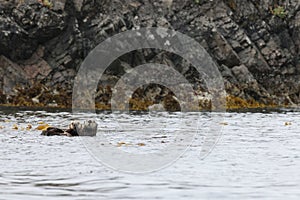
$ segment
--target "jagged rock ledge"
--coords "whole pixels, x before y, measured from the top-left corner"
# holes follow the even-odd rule
[[[110,36],[127,30],[138,29],[142,27],[161,27],[173,29],[188,35],[198,41],[207,51],[217,64],[224,79],[225,88],[228,95],[227,108],[278,106],[294,106],[300,104],[300,5],[298,0],[285,1],[281,0],[216,0],[212,1],[206,0],[197,1],[193,0],[129,0],[123,1],[111,0],[55,0],[51,9],[35,0],[13,1],[0,0],[0,104],[22,106],[47,106],[70,107],[72,102],[72,88],[76,74],[83,60],[93,48]],[[114,85],[125,72],[127,68],[150,62],[165,63],[176,68],[180,73],[195,85],[194,89],[200,100],[200,108],[210,108],[209,95],[194,68],[180,58],[165,52],[159,52],[155,50],[145,50],[132,52],[121,57],[112,64],[99,84],[95,99],[97,109],[110,109],[110,100]],[[178,110],[178,103],[173,93],[166,88],[159,86],[144,86],[137,90],[130,101],[131,109],[145,109],[152,105],[163,104],[167,110]]]

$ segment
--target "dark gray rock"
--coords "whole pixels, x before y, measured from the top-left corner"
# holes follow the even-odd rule
[[[28,5],[24,3],[18,7],[14,8],[12,12],[12,16],[15,22],[21,26],[28,34],[29,38],[36,40],[40,43],[47,41],[55,37],[62,32],[65,27],[64,16],[53,11],[46,7],[45,7],[38,3]]]
[[[1,14],[0,12],[0,54],[5,56],[13,60],[13,61],[17,61],[29,58],[34,52],[36,49],[38,45],[38,41],[29,39],[29,35],[27,31],[25,30],[20,26],[9,16],[8,16],[2,12]]]
[[[17,83],[24,84],[33,80],[42,82],[50,88],[63,85],[66,91],[71,92],[73,80],[82,62],[89,52],[100,43],[111,36],[124,31],[133,29],[137,30],[142,27],[163,27],[177,30],[193,38],[203,46],[218,65],[224,80],[225,88],[229,94],[247,99],[253,99],[266,103],[270,100],[281,104],[300,102],[300,84],[299,80],[300,68],[300,6],[298,0],[283,1],[279,0],[246,0],[218,0],[214,1],[204,0],[196,4],[194,0],[127,0],[123,1],[113,0],[61,0],[53,2],[54,7],[50,9],[33,0],[25,0],[24,4],[18,5],[18,1],[10,2],[3,0],[0,3],[0,54],[5,61],[1,64],[0,69],[3,74],[7,72],[3,69],[15,67],[11,76],[0,76],[0,84],[5,92],[13,89],[13,85]],[[150,62],[166,63],[180,72],[198,88],[205,91],[205,84],[198,73],[188,62],[177,56],[169,53],[150,49],[131,52],[119,58],[111,65],[100,83],[114,85],[121,76],[131,67]],[[288,14],[283,19],[271,13],[277,4],[284,7]],[[27,76],[17,75],[18,73],[33,74],[32,76]],[[16,81],[7,81],[7,77],[11,80],[15,79]],[[40,49],[43,49],[43,53],[39,54]]]
[[[15,5],[12,9],[11,6],[4,8],[12,10],[10,14],[6,14],[4,9],[0,13],[0,54],[4,55],[14,61],[21,61],[30,58],[37,48],[39,44],[46,42],[55,37],[62,32],[65,26],[64,21],[64,15],[56,13],[38,3],[34,3],[32,4],[23,4],[19,6]]]

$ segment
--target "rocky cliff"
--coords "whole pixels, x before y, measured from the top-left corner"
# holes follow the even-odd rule
[[[84,59],[94,47],[109,37],[118,33],[143,27],[162,27],[176,30],[193,38],[201,44],[216,62],[224,80],[229,108],[240,107],[256,107],[268,105],[282,106],[286,105],[291,106],[300,104],[300,4],[299,0],[150,0],[64,0],[50,1],[52,6],[36,0],[14,1],[0,0],[0,103],[27,106],[54,106],[71,107],[72,87],[77,71]],[[109,108],[109,101],[113,86],[124,73],[127,67],[149,62],[167,63],[175,67],[186,77],[195,83],[201,85],[199,92],[205,93],[205,88],[195,74],[195,70],[180,58],[167,52],[159,52],[155,50],[142,50],[129,53],[116,60],[107,71],[104,80],[100,82],[96,97],[96,105],[100,108]],[[166,107],[177,107],[171,92],[166,87],[155,85],[148,85],[135,92],[136,98],[132,99],[135,108],[146,106],[163,101]],[[209,107],[209,103],[201,102],[202,107]],[[135,103],[136,99],[142,99],[143,104]]]

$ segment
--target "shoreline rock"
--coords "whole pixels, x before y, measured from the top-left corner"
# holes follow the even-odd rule
[[[109,37],[121,32],[142,27],[163,27],[177,30],[197,40],[206,50],[217,64],[224,79],[224,84],[227,94],[228,108],[235,107],[293,106],[300,104],[300,6],[297,0],[288,1],[276,0],[249,1],[237,0],[221,0],[213,1],[203,0],[197,3],[193,0],[153,0],[146,0],[140,1],[134,0],[118,1],[61,0],[53,2],[53,8],[49,9],[34,0],[25,0],[23,4],[1,0],[0,17],[0,104],[4,105],[27,106],[71,107],[73,83],[77,72],[83,60],[94,47]],[[124,55],[117,59],[108,69],[105,75],[101,80],[95,97],[97,109],[110,109],[109,102],[116,83],[128,68],[150,62],[167,63],[172,66],[195,85],[194,89],[200,100],[199,104],[200,109],[207,109],[211,107],[205,85],[199,78],[193,67],[177,56],[166,52],[159,52],[155,50],[139,50]],[[179,110],[178,103],[175,96],[166,89],[156,85],[157,92],[150,91],[151,86],[143,86],[137,90],[130,101],[131,108],[144,109],[156,104],[163,104],[169,110]],[[273,10],[281,5],[287,14],[282,17],[275,15]]]

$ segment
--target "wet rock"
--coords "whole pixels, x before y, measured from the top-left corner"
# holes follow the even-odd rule
[[[56,37],[65,27],[64,16],[53,11],[48,8],[41,5],[42,4],[36,3],[38,4],[29,4],[31,5],[23,4],[20,6],[13,9],[12,15],[15,21],[28,33],[29,37],[34,39],[41,43],[47,41],[52,38]]]
[[[300,64],[300,6],[298,0],[286,1],[279,1],[265,0],[259,1],[229,0],[209,1],[203,0],[198,4],[191,0],[128,0],[124,1],[110,0],[59,0],[52,3],[54,8],[50,9],[33,0],[26,0],[21,4],[15,1],[8,2],[3,0],[0,3],[0,44],[1,66],[0,84],[4,93],[11,91],[17,83],[23,85],[33,82],[42,82],[48,89],[61,88],[60,93],[71,94],[73,81],[82,62],[92,49],[108,38],[118,33],[128,30],[137,30],[143,27],[163,27],[177,30],[193,38],[203,46],[217,64],[224,79],[224,84],[228,94],[244,99],[266,103],[273,101],[280,103],[289,102],[300,102],[300,84],[299,80]],[[205,84],[200,75],[188,62],[167,52],[148,49],[129,53],[117,59],[109,68],[100,81],[99,92],[97,99],[103,103],[107,103],[116,82],[133,67],[150,62],[166,64],[173,67],[193,84],[199,94],[205,92]],[[155,103],[165,102],[169,108],[179,108],[174,101],[175,96],[160,87],[150,89],[146,86],[142,88],[144,98]],[[276,3],[282,6],[288,13],[286,17],[280,18],[272,13]],[[55,103],[63,102],[55,98]],[[2,74],[10,72],[7,76]],[[106,86],[112,88],[106,90]],[[172,101],[176,106],[172,107]]]
[[[29,33],[20,26],[10,17],[3,13],[0,13],[0,54],[5,56],[15,61],[23,60],[28,58],[33,54],[36,49],[38,45],[38,41],[32,40],[29,37]]]
[[[231,69],[226,66],[226,65],[222,65],[220,66],[220,70],[221,72],[223,77],[231,83],[236,84],[238,83],[238,81],[234,74],[232,73],[234,69]]]
[[[11,13],[12,9],[19,5],[22,2],[18,0],[0,0],[0,12],[7,13],[7,14]]]
[[[224,37],[216,32],[213,33],[213,37],[212,39],[213,43],[210,43],[215,58],[217,59],[218,63],[218,64],[222,65],[223,64],[229,67],[232,67],[240,64],[241,61],[236,53],[229,44]]]
[[[28,83],[28,77],[27,77],[25,72],[18,64],[14,63],[4,56],[0,56],[0,77],[2,88],[1,87],[3,94],[8,95],[13,95],[16,93],[15,88],[18,85],[24,85]]]
[[[14,61],[19,61],[24,60],[30,58],[37,48],[38,44],[46,41],[52,38],[57,36],[64,28],[64,16],[56,13],[52,11],[38,3],[32,4],[21,4],[20,6],[14,5],[10,14],[5,14],[4,12],[0,12],[0,25],[1,29],[0,34],[0,54],[4,55]]]
[[[7,102],[6,99],[6,95],[4,94],[3,93],[0,89],[0,104],[5,104]]]
[[[244,65],[239,65],[241,66],[236,66],[232,68],[232,72],[234,76],[237,80],[240,83],[249,84],[251,82],[255,82],[255,80],[253,76],[249,71],[247,67]]]

